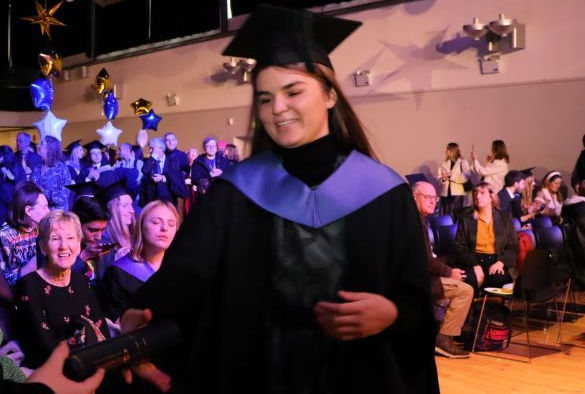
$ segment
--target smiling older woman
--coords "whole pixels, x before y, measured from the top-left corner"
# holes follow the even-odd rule
[[[66,340],[70,347],[83,346],[104,340],[109,336],[107,325],[103,316],[93,289],[84,275],[70,271],[80,250],[81,227],[78,217],[72,213],[67,213],[61,210],[54,210],[43,219],[39,226],[39,243],[42,253],[48,257],[46,265],[20,279],[15,286],[15,297],[19,327],[19,340],[25,355],[25,365],[31,368],[36,368],[48,358],[52,350],[62,341]]]

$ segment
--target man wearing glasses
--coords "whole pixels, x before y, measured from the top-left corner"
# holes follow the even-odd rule
[[[229,165],[228,161],[218,152],[217,145],[217,139],[209,137],[203,140],[204,153],[198,156],[193,162],[191,168],[191,176],[192,184],[197,188],[197,193],[203,193],[206,191],[200,189],[203,184],[209,184],[215,178],[223,173],[223,172]]]

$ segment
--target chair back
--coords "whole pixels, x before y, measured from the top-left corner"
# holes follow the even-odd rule
[[[532,227],[533,229],[542,228],[548,228],[553,226],[552,219],[548,216],[540,216],[535,218],[531,221]]]
[[[436,232],[437,228],[441,226],[446,226],[454,224],[453,219],[450,215],[446,214],[444,215],[434,215],[429,217],[429,225],[432,230]]]
[[[438,245],[437,250],[438,254],[442,256],[454,255],[455,251],[455,238],[457,231],[457,223],[438,227],[437,230],[436,245]]]
[[[513,221],[514,227],[517,232],[522,230],[521,223],[519,219],[517,218],[513,218]]]
[[[554,265],[549,251],[540,249],[535,249],[528,252],[525,260],[523,270],[516,280],[514,288],[514,296],[530,302],[541,302],[551,299],[554,295]]]
[[[535,228],[534,233],[536,237],[536,245],[539,249],[560,251],[564,245],[564,238],[563,231],[557,226],[552,226],[547,228]]]

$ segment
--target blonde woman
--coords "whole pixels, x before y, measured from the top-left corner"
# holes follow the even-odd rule
[[[114,183],[103,189],[98,193],[98,197],[107,207],[110,217],[107,228],[102,237],[102,243],[117,243],[114,261],[129,253],[131,248],[133,235],[136,221],[133,205],[133,201],[125,184],[125,178]]]
[[[463,207],[466,193],[464,186],[469,179],[470,175],[470,170],[469,163],[461,157],[460,150],[458,144],[452,142],[447,145],[445,154],[446,158],[439,167],[437,176],[441,183],[441,187],[440,210],[442,215],[448,214],[454,217],[458,214]]]
[[[38,240],[41,251],[47,256],[47,264],[20,279],[15,286],[15,299],[20,328],[18,332],[19,342],[26,356],[24,365],[30,368],[36,368],[46,361],[52,351],[61,342],[66,340],[69,346],[74,348],[102,341],[109,337],[107,325],[100,308],[94,291],[85,275],[70,270],[80,252],[82,231],[79,219],[75,214],[54,209],[40,222]]]
[[[172,203],[156,199],[145,206],[138,220],[132,248],[130,253],[113,263],[106,272],[102,281],[104,297],[103,303],[108,317],[114,321],[128,308],[135,292],[160,268],[165,252],[169,247],[175,236],[179,222],[178,212]]]

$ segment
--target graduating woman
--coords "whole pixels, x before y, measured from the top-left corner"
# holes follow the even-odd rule
[[[146,363],[133,369],[165,390],[170,385],[178,392],[221,393],[428,393],[439,392],[433,351],[436,326],[431,312],[430,290],[421,225],[408,187],[394,171],[372,159],[371,149],[358,120],[338,86],[327,54],[360,25],[356,22],[318,15],[307,12],[263,6],[256,10],[222,54],[258,60],[253,73],[254,100],[253,104],[252,157],[226,170],[184,222],[159,269],[137,293],[136,307],[145,309],[131,309],[122,316],[122,331],[129,331],[153,319],[170,318],[182,327],[187,345],[173,357],[182,370],[159,364],[161,371]]]

